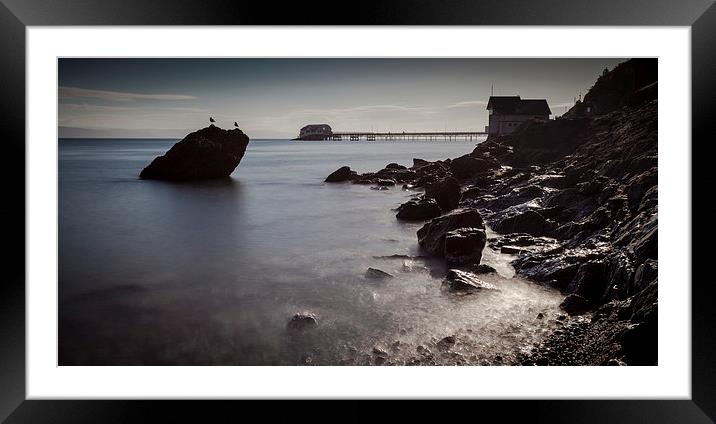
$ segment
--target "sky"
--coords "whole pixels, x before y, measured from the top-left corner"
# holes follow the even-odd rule
[[[554,115],[561,115],[573,104],[576,97],[585,94],[605,68],[611,69],[625,59],[605,58],[547,59],[431,58],[205,58],[183,59],[108,58],[98,59],[60,58],[58,62],[58,124],[60,137],[101,138],[181,138],[190,132],[208,125],[211,115],[219,127],[230,129],[235,121],[250,138],[294,138],[303,125],[326,122],[336,131],[483,131],[489,117],[485,108],[492,86],[496,95],[518,95],[524,98],[546,99]]]

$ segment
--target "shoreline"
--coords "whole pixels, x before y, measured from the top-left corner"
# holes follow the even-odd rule
[[[457,158],[431,162],[415,158],[410,168],[393,163],[374,173],[359,174],[345,166],[331,174],[325,181],[370,185],[379,190],[402,185],[404,189],[420,188],[425,191],[399,207],[396,219],[426,223],[417,233],[418,244],[431,255],[445,260],[459,274],[449,270],[444,280],[452,289],[468,290],[478,297],[488,288],[480,284],[480,258],[482,250],[491,248],[518,255],[512,263],[517,274],[536,284],[558,289],[565,297],[559,308],[572,318],[561,317],[548,337],[528,352],[517,352],[511,365],[657,365],[658,281],[657,111],[656,82],[648,81],[644,89],[623,90],[624,82],[630,80],[635,68],[656,63],[629,60],[600,78],[584,99],[589,108],[580,103],[558,120],[526,122],[512,134],[491,138],[477,145],[472,153]],[[499,235],[485,241],[485,224]]]

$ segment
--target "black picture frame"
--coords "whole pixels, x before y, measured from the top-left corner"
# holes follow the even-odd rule
[[[716,120],[714,102],[716,91],[716,7],[711,0],[576,0],[402,1],[392,0],[357,2],[258,2],[222,0],[201,1],[189,0],[0,0],[0,112],[0,132],[3,144],[3,209],[6,270],[0,286],[0,421],[11,423],[60,422],[133,422],[172,417],[172,421],[209,421],[209,414],[224,417],[210,421],[233,421],[250,417],[246,403],[230,401],[139,401],[25,400],[25,224],[25,167],[25,30],[27,26],[118,25],[488,25],[691,26],[692,114],[692,223],[705,223],[692,236],[692,245],[683,247],[692,251],[692,395],[690,400],[662,400],[482,401],[462,409],[483,417],[496,416],[509,422],[519,420],[554,422],[712,422],[716,417],[716,335],[713,278],[695,272],[708,263],[708,242],[714,240],[714,228],[704,218],[716,211],[709,204],[713,176],[709,166],[712,136],[709,129]],[[375,420],[374,404],[340,401],[318,406],[313,401],[276,407],[260,402],[250,407],[265,419],[328,418],[335,422]],[[447,419],[454,407],[422,402],[412,402],[382,411],[379,418],[404,421],[412,417]],[[688,281],[662,281],[661,284],[688,284]],[[590,384],[586,382],[564,382],[568,384]]]

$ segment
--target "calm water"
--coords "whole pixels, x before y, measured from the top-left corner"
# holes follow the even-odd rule
[[[416,193],[394,188],[388,191],[372,191],[369,186],[322,183],[329,173],[346,163],[359,172],[377,171],[391,161],[410,166],[414,157],[433,160],[462,155],[473,150],[474,143],[399,142],[349,143],[251,141],[242,162],[228,181],[183,184],[138,180],[139,171],[155,157],[168,149],[177,140],[60,140],[59,145],[59,224],[60,364],[239,364],[373,364],[373,347],[389,352],[389,363],[407,363],[416,357],[418,346],[428,347],[436,364],[483,363],[498,354],[531,347],[554,322],[560,295],[513,276],[508,257],[485,249],[483,262],[496,266],[501,275],[488,277],[501,291],[458,297],[441,290],[440,264],[414,260],[375,258],[386,254],[420,255],[415,234],[420,225],[397,222],[393,209]],[[302,336],[285,332],[286,320],[301,310],[317,313],[320,326]],[[397,277],[380,284],[364,277],[367,267],[381,268]],[[450,352],[437,351],[433,343],[448,335],[457,335],[458,342]],[[546,312],[547,320],[534,319],[539,312]]]

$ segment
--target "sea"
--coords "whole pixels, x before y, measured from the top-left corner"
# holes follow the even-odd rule
[[[139,172],[155,157],[164,153],[178,140],[154,139],[59,139],[59,339],[59,365],[484,365],[507,362],[518,352],[527,352],[556,325],[560,293],[516,276],[510,262],[514,257],[485,247],[482,262],[495,267],[499,273],[483,277],[499,289],[459,296],[443,287],[444,263],[423,257],[415,233],[423,224],[396,221],[395,208],[421,192],[396,186],[383,191],[348,183],[324,183],[326,176],[344,164],[359,172],[377,171],[393,161],[411,167],[413,158],[432,160],[458,157],[474,150],[475,142],[451,141],[302,142],[283,140],[251,140],[242,161],[228,180],[185,183],[139,180]],[[305,332],[287,331],[287,322],[297,313],[313,313],[319,325]],[[379,268],[395,277],[384,280],[365,278],[368,267]],[[450,335],[456,343],[439,342]]]

